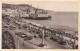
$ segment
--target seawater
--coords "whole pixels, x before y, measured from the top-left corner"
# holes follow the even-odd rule
[[[77,30],[78,28],[78,12],[52,12],[48,13],[52,16],[52,19],[50,20],[35,20],[25,19],[31,22],[37,23],[42,25],[51,27],[56,26],[67,26]]]

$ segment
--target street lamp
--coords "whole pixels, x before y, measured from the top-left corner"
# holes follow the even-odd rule
[[[42,43],[44,46],[44,30],[42,30]]]
[[[44,47],[45,46],[44,39],[44,31],[45,27],[43,27],[42,30],[42,43],[38,45],[41,47]]]
[[[18,43],[17,46],[18,44],[18,50],[19,48],[19,37],[17,35],[17,39]]]

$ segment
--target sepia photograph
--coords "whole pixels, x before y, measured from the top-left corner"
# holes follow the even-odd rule
[[[2,3],[2,45],[2,49],[78,49],[78,38],[79,40],[78,35],[78,2],[62,2],[46,1],[29,1],[25,2],[24,1],[20,2],[8,2]]]

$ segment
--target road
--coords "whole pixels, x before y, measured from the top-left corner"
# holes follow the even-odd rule
[[[70,47],[68,47],[65,45],[58,44],[57,42],[53,41],[48,38],[47,37],[44,41],[46,45],[47,43],[47,45],[43,47],[41,47],[37,46],[41,43],[42,43],[42,39],[40,38],[34,38],[31,40],[24,41],[23,38],[19,37],[16,35],[14,34],[17,32],[22,32],[26,34],[27,35],[35,36],[34,35],[36,34],[34,33],[30,33],[26,30],[24,28],[18,29],[18,27],[13,23],[11,24],[9,24],[16,27],[16,30],[11,30],[8,28],[4,29],[10,32],[14,39],[14,44],[15,42],[16,49],[70,49]],[[24,42],[24,46],[23,44]],[[5,25],[5,24],[4,23],[4,25]]]
[[[41,47],[37,46],[42,42],[42,39],[40,38],[34,38],[31,40],[24,41],[23,38],[19,37],[16,35],[14,34],[17,32],[23,32],[30,35],[34,36],[34,33],[30,33],[24,29],[18,29],[18,28],[15,30],[11,30],[7,28],[8,29],[4,29],[8,31],[12,34],[12,35],[14,39],[15,44],[17,49],[68,49],[69,47],[62,45],[58,44],[58,43],[53,41],[48,38],[47,37],[44,41],[46,45],[47,44],[45,47]],[[23,44],[24,42],[24,46]]]

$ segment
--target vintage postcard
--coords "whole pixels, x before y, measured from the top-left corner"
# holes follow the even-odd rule
[[[79,1],[51,1],[47,0],[41,1],[26,1],[22,0],[20,1],[5,1],[1,2],[1,16],[2,14],[1,19],[2,20],[1,23],[2,23],[1,26],[2,33],[1,34],[1,47],[2,51],[5,51],[6,48],[7,51],[13,49],[13,51],[18,49],[18,51],[24,50],[25,48],[25,51],[27,51],[29,49],[35,50],[37,49],[41,50],[42,49],[48,50],[46,49],[52,50],[50,49],[55,50],[57,49],[58,51],[59,49],[62,50],[66,50],[66,51],[70,50],[74,50],[78,51],[79,47],[79,38],[78,34],[79,36],[78,29],[79,31],[78,22],[78,16],[79,14],[78,9]]]

